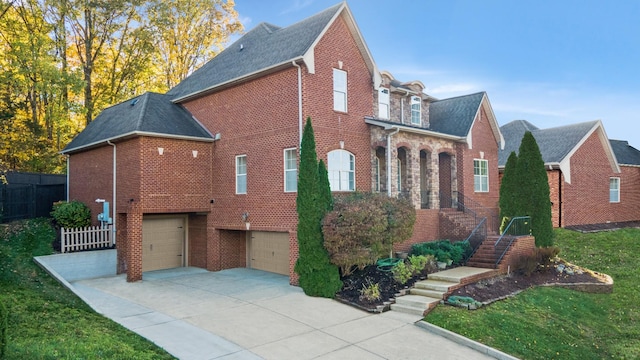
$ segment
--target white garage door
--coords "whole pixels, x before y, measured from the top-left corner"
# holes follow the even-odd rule
[[[249,249],[249,267],[252,268],[281,274],[285,275],[289,275],[289,233],[252,231],[250,234]]]
[[[146,217],[143,219],[142,262],[142,271],[150,271],[184,266],[184,249],[185,227],[185,219],[182,217]]]

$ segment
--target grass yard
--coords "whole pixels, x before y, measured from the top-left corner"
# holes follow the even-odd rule
[[[570,262],[611,276],[614,280],[614,292],[610,294],[589,294],[558,288],[540,288],[530,289],[513,298],[498,302],[480,310],[472,311],[446,306],[439,306],[426,317],[427,321],[523,359],[640,359],[640,277],[640,229],[622,229],[617,231],[583,234],[558,228],[555,242],[561,249],[561,257]]]
[[[96,313],[77,297],[53,279],[33,262],[32,257],[52,253],[51,243],[55,236],[54,231],[47,220],[38,219],[13,224],[8,228],[0,230],[0,300],[8,309],[8,342],[5,359],[173,359],[172,356],[145,339],[104,317]]]

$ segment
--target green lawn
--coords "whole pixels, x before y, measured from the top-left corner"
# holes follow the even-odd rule
[[[172,356],[145,339],[93,311],[86,304],[40,269],[32,260],[33,256],[50,254],[52,250],[50,244],[55,235],[47,220],[32,220],[11,226],[12,232],[0,229],[0,301],[9,307],[7,359],[173,359]]]
[[[556,231],[556,245],[561,248],[561,257],[570,262],[612,276],[614,280],[614,292],[610,294],[589,294],[558,288],[537,288],[528,290],[513,298],[495,303],[479,310],[471,311],[441,305],[426,317],[427,321],[523,359],[636,359],[640,358],[640,229],[624,229],[616,231],[586,234],[560,229]]]

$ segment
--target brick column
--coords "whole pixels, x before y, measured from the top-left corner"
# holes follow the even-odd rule
[[[222,269],[221,264],[221,249],[220,230],[216,229],[213,224],[215,220],[213,214],[209,213],[207,216],[206,245],[206,269],[210,271],[218,271]]]
[[[126,256],[127,274],[127,281],[132,282],[142,280],[142,220],[143,216],[141,203],[134,202],[129,205],[126,224],[127,228]]]

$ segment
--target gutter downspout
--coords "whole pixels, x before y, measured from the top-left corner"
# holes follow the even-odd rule
[[[112,192],[113,190],[112,197],[112,210],[113,214],[112,219],[113,227],[112,225],[113,239],[113,244],[116,245],[116,216],[117,218],[116,203],[116,158],[117,153],[116,150],[116,145],[109,140],[107,140],[107,144],[113,146],[113,187]]]
[[[397,127],[394,131],[387,134],[387,193],[388,197],[392,197],[391,184],[391,137],[399,132],[401,130]]]
[[[68,155],[66,155],[66,201],[67,203],[70,201],[69,190],[70,187],[69,182],[70,177],[69,173],[70,165],[70,156]]]
[[[301,85],[302,87],[301,81],[302,83],[301,74],[301,66],[297,64],[294,59],[291,64],[297,68],[298,86],[298,102],[299,120],[298,118],[299,126],[299,148],[301,145],[302,138],[303,132],[303,127],[302,104],[302,92]]]

